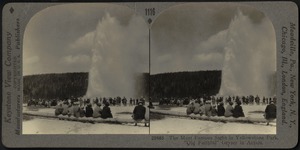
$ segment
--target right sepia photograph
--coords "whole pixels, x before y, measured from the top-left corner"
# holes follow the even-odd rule
[[[228,3],[204,3],[198,4],[190,3],[171,7],[161,13],[157,19],[153,21],[150,32],[150,85],[149,89],[150,99],[150,134],[276,134],[276,40],[275,31],[272,23],[264,13],[254,8],[240,4]]]

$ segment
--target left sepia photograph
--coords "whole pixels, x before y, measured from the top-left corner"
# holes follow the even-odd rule
[[[124,6],[112,4],[64,4],[49,7],[38,12],[31,18],[25,29],[23,45],[23,111],[22,134],[149,134],[149,67],[149,49],[148,36],[149,32],[147,24],[143,18],[135,14],[134,10]]]

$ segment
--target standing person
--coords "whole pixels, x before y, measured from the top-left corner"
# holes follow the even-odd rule
[[[137,99],[136,98],[135,104],[138,105],[139,104],[139,100]]]
[[[107,100],[104,96],[103,99],[102,103],[104,104],[109,102],[111,105],[111,103],[112,102],[108,101]]]
[[[127,100],[125,96],[124,96],[122,100],[123,107],[124,106],[126,106]]]
[[[217,108],[217,115],[220,116],[224,116],[225,111],[224,104],[223,102],[220,102]]]
[[[105,103],[105,105],[102,110],[101,117],[101,118],[105,119],[109,118],[113,118],[110,107],[109,108],[109,103]]]
[[[260,103],[260,97],[259,99],[258,94],[255,98],[255,101],[258,106]]]
[[[241,105],[240,107],[241,103],[242,102],[238,101],[236,102],[237,106],[236,104],[233,111],[233,117],[237,118],[240,117],[245,117],[242,107]]]
[[[112,102],[113,106],[115,106],[117,102],[117,99],[115,98],[111,100],[113,101]]]
[[[102,98],[100,96],[99,101],[100,105],[102,102]]]
[[[102,109],[100,108],[101,104],[100,103],[96,103],[96,106],[94,107],[93,114],[93,118],[97,118],[101,116]]]
[[[265,110],[265,117],[267,120],[267,125],[269,125],[269,122],[275,119],[276,119],[276,105],[275,105],[273,100],[271,100],[269,106],[268,104]]]
[[[130,102],[129,100],[130,103],[130,107],[132,104],[132,98],[130,98]]]
[[[127,99],[125,97],[125,101],[124,102],[126,107],[127,105]]]
[[[248,106],[249,102],[249,97],[247,95],[246,99],[246,103]]]
[[[232,103],[230,100],[229,105],[228,104],[225,110],[224,116],[227,117],[231,117],[233,114],[233,105],[232,107],[233,103],[233,101]]]
[[[93,115],[93,111],[92,106],[89,102],[89,104],[87,104],[86,108],[86,112],[85,116],[88,117],[92,117]]]
[[[117,100],[117,106],[121,106],[121,98],[119,97],[115,100]]]
[[[97,103],[95,104],[100,103],[98,98],[97,96],[94,102]]]
[[[246,104],[246,100],[245,96],[242,96],[242,100],[243,104]]]
[[[133,111],[133,118],[135,121],[135,126],[137,126],[137,122],[139,122],[143,120],[144,118],[145,120],[146,109],[143,105],[143,104],[142,102],[138,102],[138,106],[135,107]]]

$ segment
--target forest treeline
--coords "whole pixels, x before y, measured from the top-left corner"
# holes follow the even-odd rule
[[[84,72],[79,72],[81,73],[69,73],[47,74],[41,74],[24,76],[23,79],[23,86],[24,100],[41,98],[42,99],[57,99],[55,98],[64,99],[69,98],[73,96],[74,97],[80,97],[85,95],[87,91],[88,85],[88,73]]]
[[[162,98],[181,98],[188,97],[199,98],[199,97],[215,95],[219,92],[221,84],[221,71],[195,71],[193,72],[181,72],[165,73],[153,75],[151,75],[150,80],[150,94],[153,99]]]
[[[141,75],[137,76],[135,86],[136,84],[137,95],[143,95],[147,97],[150,89],[150,96],[154,98],[154,99],[163,97],[168,98],[172,97],[176,98],[189,97],[201,97],[204,95],[214,95],[218,93],[220,88],[221,82],[221,71],[197,71],[193,72],[180,72],[166,73],[151,75],[149,80],[149,73],[144,73]],[[33,98],[36,99],[40,98],[43,99],[57,99],[55,98],[63,99],[72,97],[81,97],[85,95],[87,91],[88,85],[88,72],[81,72],[79,73],[68,73],[50,74],[46,74],[32,75],[24,76],[23,80],[24,100]]]

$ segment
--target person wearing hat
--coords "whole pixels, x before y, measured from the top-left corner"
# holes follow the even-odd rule
[[[73,104],[73,113],[74,117],[79,118],[80,116],[80,111],[79,102],[76,102],[76,100]]]
[[[63,111],[62,110],[62,115],[64,115],[64,116],[68,114],[68,106],[67,101],[64,101],[62,105]]]
[[[211,100],[207,100],[205,103],[205,115],[209,117],[212,115],[212,111]]]
[[[193,114],[194,113],[195,114],[199,114],[200,112],[200,101],[195,101],[194,108]]]
[[[216,105],[213,105],[212,108],[211,114],[212,116],[216,116],[217,114],[217,112]]]
[[[265,110],[265,117],[267,120],[267,125],[269,125],[269,122],[275,119],[276,119],[276,105],[275,105],[273,100],[271,100],[269,106],[268,104]]]
[[[92,106],[89,102],[89,105],[88,103],[85,109],[86,110],[85,115],[87,117],[92,117],[93,115],[93,111]]]
[[[61,114],[62,114],[62,113],[64,109],[62,106],[62,104],[59,104],[55,110],[55,116],[57,116]]]
[[[217,107],[217,115],[220,116],[224,116],[225,110],[223,101],[222,103],[221,101]]]
[[[238,105],[235,105],[233,112],[233,117],[237,118],[240,117],[245,117],[241,104],[241,101],[237,101],[236,104]]]
[[[227,117],[231,117],[233,114],[233,105],[232,107],[233,103],[234,102],[229,101],[229,106],[228,104],[225,110],[224,116]]]
[[[186,113],[188,114],[186,115],[189,115],[194,112],[195,106],[194,107],[194,102],[191,102],[187,107]]]
[[[113,118],[110,107],[109,108],[109,103],[105,103],[105,105],[102,110],[101,117],[101,118],[105,119],[109,118]]]
[[[80,117],[85,117],[85,111],[83,106],[79,106],[79,109]]]
[[[146,109],[143,105],[143,102],[139,101],[138,104],[139,105],[135,107],[133,111],[133,118],[135,121],[135,126],[137,126],[137,122],[139,122],[143,120],[144,118],[145,120]]]

